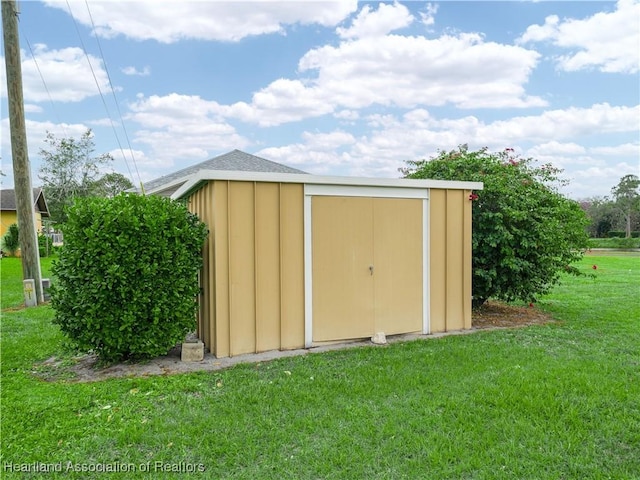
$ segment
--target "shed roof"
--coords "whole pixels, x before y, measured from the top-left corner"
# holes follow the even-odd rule
[[[164,188],[173,186],[182,179],[190,176],[204,170],[236,171],[253,172],[263,172],[297,174],[305,174],[306,172],[271,161],[258,156],[246,153],[236,149],[232,151],[191,166],[185,168],[164,176],[145,183],[145,191],[166,195],[171,195],[175,190]]]
[[[483,182],[393,178],[378,178],[335,176],[323,176],[307,174],[296,174],[265,172],[248,172],[203,170],[187,177],[181,178],[171,194],[171,198],[178,199],[187,197],[210,180],[222,180],[260,182],[293,183],[299,183],[308,186],[320,186],[324,185],[348,187],[369,187],[387,189],[401,188],[407,190],[424,191],[431,188],[442,189],[483,190]]]
[[[0,210],[5,211],[16,211],[17,209],[16,198],[14,189],[2,189],[0,192]],[[41,187],[33,187],[34,210],[40,213],[44,217],[48,217],[50,216],[48,207]]]

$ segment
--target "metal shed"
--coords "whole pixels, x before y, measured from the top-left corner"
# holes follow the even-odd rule
[[[172,198],[187,199],[189,208],[209,226],[210,234],[203,250],[204,266],[200,279],[202,288],[197,333],[214,355],[221,357],[279,349],[307,348],[323,343],[370,337],[378,331],[388,335],[408,333],[431,333],[471,328],[471,192],[482,188],[482,183],[420,180],[319,176],[288,172],[211,170],[206,167],[155,186],[155,193],[170,192]]]

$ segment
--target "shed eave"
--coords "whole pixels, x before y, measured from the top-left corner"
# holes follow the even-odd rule
[[[203,170],[187,178],[183,178],[173,184],[182,184],[170,197],[174,199],[179,199],[187,196],[201,184],[210,180],[291,183],[310,185],[331,185],[354,186],[386,187],[417,188],[422,189],[429,188],[463,190],[483,190],[483,182],[453,181],[443,180],[421,179],[386,178],[336,176],[263,172]],[[159,191],[167,189],[168,184],[155,190]]]

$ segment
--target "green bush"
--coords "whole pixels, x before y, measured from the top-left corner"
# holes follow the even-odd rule
[[[640,248],[640,238],[593,238],[589,240],[589,248],[601,248],[624,249],[631,249]]]
[[[206,226],[181,203],[163,197],[124,194],[111,198],[78,199],[68,212],[68,220],[63,229],[65,242],[52,269],[56,281],[51,290],[56,325],[82,350],[94,350],[103,361],[146,358],[165,354],[189,332],[195,330],[196,298],[199,292],[197,277],[202,264],[201,249],[207,234]]]
[[[478,181],[484,182],[484,189],[470,195],[469,200],[473,202],[472,219],[473,305],[480,306],[488,299],[534,301],[538,295],[546,294],[559,280],[562,272],[579,275],[580,271],[571,265],[582,258],[582,250],[588,247],[585,227],[588,221],[579,204],[561,195],[557,190],[560,171],[551,165],[537,166],[533,159],[519,157],[510,149],[492,154],[485,148],[475,152],[462,145],[457,151],[443,152],[431,160],[409,161],[403,172],[409,178]]]
[[[625,232],[623,231],[609,231],[607,234],[607,238],[625,238]]]
[[[11,224],[2,239],[2,249],[12,256],[15,256],[16,252],[20,247],[19,238],[19,230],[17,224],[13,223],[15,224]]]
[[[39,257],[46,257],[53,254],[53,247],[52,243],[51,238],[47,236],[42,234],[38,234],[38,239]]]

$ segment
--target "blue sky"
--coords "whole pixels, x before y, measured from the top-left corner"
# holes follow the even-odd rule
[[[247,2],[187,1],[57,1],[20,1],[20,25],[27,132],[34,185],[38,185],[39,155],[47,130],[59,137],[79,136],[89,127],[95,132],[96,153],[110,152],[115,159],[112,167],[138,184],[229,151],[235,148],[317,174],[397,177],[406,160],[427,158],[461,144],[498,151],[510,146],[524,156],[561,167],[570,184],[562,190],[573,199],[607,195],[624,174],[640,174],[640,2],[632,0],[613,2],[459,2],[251,1]],[[5,73],[2,68],[2,187],[13,185]]]

